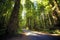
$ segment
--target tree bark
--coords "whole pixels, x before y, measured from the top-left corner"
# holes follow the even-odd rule
[[[20,5],[20,0],[15,0],[15,4],[12,12],[11,15],[7,28],[7,34],[11,35],[10,34],[12,35],[17,33],[17,30],[19,26],[18,25],[18,21],[19,23],[18,17]]]

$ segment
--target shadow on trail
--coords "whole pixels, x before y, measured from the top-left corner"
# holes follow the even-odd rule
[[[60,40],[60,36],[56,36],[44,35],[39,34],[37,35],[27,35],[29,36],[23,35],[19,35],[11,36],[7,36],[4,38],[1,39],[4,40]]]
[[[30,40],[60,40],[60,36],[56,36],[44,35],[38,35],[34,36],[30,35],[31,36],[28,36]]]
[[[0,40],[60,40],[60,36],[52,36],[52,35],[46,35],[46,34],[42,34],[42,33],[41,34],[36,33],[29,30],[23,30],[24,32],[23,34],[12,35],[12,36],[10,36],[9,35],[7,36],[6,34],[5,36],[2,37],[0,37],[1,39]],[[27,35],[24,35],[27,34]],[[24,34],[24,33],[26,33]]]

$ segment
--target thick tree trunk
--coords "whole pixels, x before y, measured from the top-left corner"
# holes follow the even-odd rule
[[[19,20],[18,22],[18,16],[20,5],[20,0],[15,0],[15,4],[12,12],[11,15],[7,28],[7,34],[12,35],[12,34],[16,34],[17,30],[18,26],[19,28],[18,24]]]

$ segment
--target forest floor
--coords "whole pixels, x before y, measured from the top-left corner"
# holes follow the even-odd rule
[[[27,30],[24,29],[23,31],[24,31],[22,34],[16,35],[12,37],[10,37],[8,36],[3,39],[4,40],[60,40],[60,35],[58,34],[50,34],[39,32]]]

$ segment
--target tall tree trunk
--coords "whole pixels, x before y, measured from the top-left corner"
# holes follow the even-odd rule
[[[30,18],[28,16],[27,20],[27,24],[26,24],[29,29],[31,30]]]
[[[18,16],[20,5],[20,0],[15,0],[15,4],[12,12],[11,15],[7,28],[7,34],[12,35],[12,34],[16,34],[17,30],[18,26],[19,28],[18,24],[19,20],[18,22]]]

